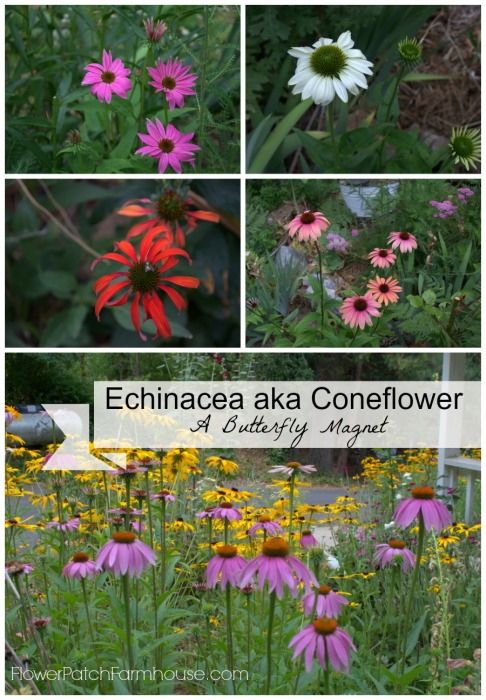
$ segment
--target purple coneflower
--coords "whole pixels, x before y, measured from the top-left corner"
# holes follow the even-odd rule
[[[129,77],[131,70],[126,68],[119,58],[113,60],[111,53],[103,49],[102,58],[102,64],[94,63],[88,64],[83,70],[87,71],[81,85],[90,85],[90,92],[97,97],[100,102],[105,101],[110,104],[113,93],[124,99],[128,98],[128,92],[133,88]]]
[[[289,648],[294,647],[293,660],[305,652],[305,665],[307,673],[311,673],[313,658],[317,659],[322,668],[327,670],[327,660],[336,671],[348,672],[349,668],[350,649],[356,652],[356,648],[347,632],[339,627],[334,619],[322,617],[307,626],[290,641]]]
[[[306,589],[310,591],[310,584],[319,585],[311,571],[298,559],[290,555],[289,545],[283,538],[275,537],[262,544],[262,553],[246,564],[241,573],[239,583],[240,589],[250,582],[254,575],[258,573],[258,586],[262,591],[267,580],[270,594],[275,591],[280,600],[283,596],[283,583],[287,585],[292,596],[296,598],[298,591],[297,584],[303,582]]]
[[[35,568],[31,566],[18,561],[11,561],[5,563],[5,573],[11,577],[23,574],[30,574]]]
[[[317,590],[307,594],[302,599],[303,608],[305,615],[309,617],[312,613],[316,604],[315,613],[316,617],[338,618],[341,613],[342,605],[348,605],[348,600],[343,596],[335,592],[328,585],[320,585]],[[316,593],[317,595],[317,604],[316,601]]]
[[[302,535],[300,541],[300,543],[303,549],[306,549],[318,546],[319,544],[318,540],[314,536],[311,530],[307,529],[302,531]]]
[[[150,497],[151,500],[163,500],[167,503],[168,502],[175,502],[176,498],[175,497],[169,490],[163,489],[163,490],[157,493],[152,494]]]
[[[143,570],[148,568],[149,564],[155,565],[155,552],[147,545],[138,539],[134,533],[121,531],[113,534],[112,539],[103,546],[99,551],[96,558],[96,562],[98,570],[104,569],[111,572],[117,577],[128,573],[132,578],[135,573],[139,579]]]
[[[73,555],[72,560],[62,569],[62,576],[68,576],[71,580],[74,579],[80,580],[88,577],[92,579],[96,573],[99,573],[98,569],[95,562],[89,559],[89,557],[86,553],[80,552]]]
[[[298,462],[290,462],[285,465],[280,465],[276,466],[269,470],[269,473],[284,473],[290,476],[296,472],[301,472],[309,474],[317,471],[314,465],[303,465]]]
[[[216,507],[212,513],[212,519],[225,519],[229,521],[237,521],[241,520],[242,516],[239,510],[233,506],[231,502],[227,501],[220,503],[219,507]]]
[[[67,532],[72,532],[75,530],[79,529],[80,523],[79,518],[74,518],[68,521],[58,521],[54,520],[45,525],[46,529],[53,528],[57,529],[58,531]]]
[[[126,516],[127,512],[127,508],[125,507],[115,507],[117,508],[112,508],[107,511],[110,513]],[[129,511],[128,510],[129,515],[136,515],[138,516],[143,514],[143,510],[138,509],[131,507],[130,506]]]
[[[224,590],[228,584],[233,587],[237,587],[238,574],[247,562],[242,556],[237,554],[237,546],[225,545],[218,548],[218,554],[210,560],[207,566],[206,575],[207,584],[211,588],[215,588],[221,573],[221,588]]]
[[[404,541],[391,539],[388,544],[382,544],[374,545],[376,549],[375,562],[381,564],[381,568],[383,568],[389,564],[393,564],[396,557],[401,557],[403,560],[403,571],[406,573],[410,567],[415,568],[415,556],[410,549],[407,549]]]
[[[435,492],[430,486],[421,486],[413,489],[411,493],[413,497],[405,499],[399,503],[392,517],[398,527],[407,528],[420,514],[422,514],[425,528],[428,532],[433,527],[438,532],[450,526],[452,522],[451,514],[445,505],[435,498]]]
[[[263,515],[258,518],[258,520],[248,531],[248,536],[253,537],[258,530],[262,530],[272,537],[281,534],[283,534],[283,530],[279,523],[271,520],[270,516]]]

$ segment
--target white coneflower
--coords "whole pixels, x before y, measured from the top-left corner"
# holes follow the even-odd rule
[[[373,64],[367,60],[363,53],[357,49],[353,49],[354,43],[351,38],[351,33],[348,31],[341,34],[336,42],[326,38],[320,38],[312,47],[294,47],[287,52],[298,59],[296,71],[288,84],[294,86],[293,94],[302,94],[302,101],[310,97],[317,105],[327,105],[331,103],[336,95],[344,102],[348,102],[348,92],[357,95],[360,88],[367,89],[365,74],[372,75],[371,68]]]
[[[470,167],[477,169],[476,162],[480,162],[481,156],[481,137],[478,129],[470,129],[464,126],[459,128],[453,128],[449,146],[452,152],[452,156],[456,164],[461,162],[468,171]]]

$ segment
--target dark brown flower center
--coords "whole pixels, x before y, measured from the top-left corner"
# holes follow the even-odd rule
[[[170,153],[173,151],[174,147],[174,143],[171,139],[163,138],[158,144],[159,149],[164,153]]]
[[[319,594],[322,595],[327,595],[331,592],[331,588],[329,586],[325,585],[320,585],[318,589]]]
[[[222,557],[223,558],[234,558],[237,554],[237,548],[236,546],[228,545],[224,545],[218,548],[218,555]]]
[[[389,539],[389,545],[391,548],[398,549],[404,549],[406,545],[404,541],[391,539],[390,541]]]
[[[233,506],[231,502],[225,501],[220,504],[220,508],[226,509],[230,509],[234,507]]]
[[[133,290],[142,294],[151,292],[157,289],[160,277],[158,269],[148,262],[140,262],[131,266],[128,277],[132,286]],[[132,476],[128,470],[124,476]]]
[[[389,292],[390,290],[390,289],[389,285],[385,284],[381,284],[379,287],[379,291],[385,294]]]
[[[104,71],[101,75],[101,81],[107,84],[111,84],[115,81],[115,77],[116,77],[114,73],[110,71]]]
[[[271,517],[266,515],[263,515],[258,518],[258,522],[261,523],[266,523],[271,522]]]
[[[287,465],[287,467],[294,469],[295,469],[301,466],[301,463],[299,462],[288,462]]]
[[[412,490],[412,497],[416,499],[425,500],[432,500],[435,495],[435,491],[431,487],[427,486],[423,486],[421,487],[417,487]]]
[[[410,238],[410,234],[407,232],[401,232],[399,237],[403,240],[408,240]]]
[[[312,531],[308,529],[304,530],[302,532],[303,537],[304,536],[310,536],[312,533]]]
[[[112,540],[118,543],[128,544],[132,544],[137,538],[135,534],[131,532],[122,531],[112,534]]]
[[[379,252],[379,256],[385,258],[388,256],[388,250],[386,249],[380,249]]]
[[[164,194],[160,196],[156,203],[159,215],[164,221],[176,221],[183,218],[185,211],[185,207],[183,199],[176,193],[168,189]]]
[[[176,85],[176,82],[173,77],[167,76],[163,78],[162,82],[162,86],[169,90],[170,90],[174,89]]]
[[[77,553],[72,556],[72,561],[76,563],[83,563],[89,561],[89,557],[86,553],[82,552]]]
[[[327,618],[320,618],[313,621],[314,628],[318,633],[322,635],[326,635],[333,634],[337,628],[338,625],[336,620]]]
[[[301,216],[301,222],[304,224],[309,224],[313,222],[314,222],[315,218],[314,214],[309,211],[305,211]]]
[[[262,545],[262,553],[269,557],[284,557],[288,555],[290,550],[288,545],[283,538],[278,537],[274,537],[269,540]]]
[[[354,301],[354,306],[355,310],[359,311],[363,311],[367,309],[368,305],[367,301],[363,298],[359,298]]]
[[[164,489],[158,494],[161,496],[166,496],[170,495],[170,491],[169,491],[165,489]]]

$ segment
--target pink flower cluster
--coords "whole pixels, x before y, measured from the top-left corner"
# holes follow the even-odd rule
[[[466,201],[468,197],[474,196],[474,191],[469,188],[465,187],[461,187],[463,188],[458,188],[457,193],[457,198],[461,200]]]
[[[455,214],[458,206],[453,204],[450,200],[445,200],[441,202],[430,200],[429,205],[436,208],[438,212],[433,215],[434,218],[440,218],[444,219]]]
[[[343,252],[351,244],[338,234],[332,233],[328,233],[327,236],[328,242],[327,247],[326,245],[327,250],[332,250],[338,252]]]
[[[169,165],[179,175],[182,171],[181,163],[188,162],[194,167],[195,161],[194,153],[200,147],[191,142],[195,132],[184,134],[176,129],[172,124],[164,124],[156,117],[154,121],[146,119],[147,134],[137,133],[143,145],[134,153],[159,159],[158,172],[163,174]],[[101,102],[111,103],[113,93],[123,99],[128,99],[128,93],[132,88],[132,83],[129,77],[131,70],[125,67],[120,58],[113,60],[111,53],[103,50],[102,63],[90,63],[83,69],[87,72],[81,84],[90,86],[90,91]],[[162,92],[170,112],[176,107],[183,108],[185,96],[195,95],[194,85],[197,78],[195,74],[190,73],[190,65],[186,66],[177,58],[170,57],[166,64],[160,59],[154,67],[146,67],[152,81],[148,84],[154,87],[157,93]],[[155,43],[161,40],[167,26],[158,21],[155,27],[153,19],[144,22],[148,43]],[[141,111],[144,108],[142,97]],[[143,82],[146,75],[142,75]]]

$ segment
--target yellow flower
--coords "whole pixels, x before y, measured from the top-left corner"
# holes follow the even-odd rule
[[[446,564],[451,564],[456,562],[456,558],[452,557],[448,555],[443,555],[441,558],[441,563]]]
[[[209,620],[210,624],[211,624],[216,627],[220,625],[220,623],[218,619],[214,616],[210,616]]]
[[[42,496],[35,496],[30,499],[32,505],[37,506],[41,506],[43,510],[48,506],[52,506],[56,505],[56,493],[48,494]]]
[[[172,529],[177,532],[181,531],[181,530],[185,532],[190,531],[194,531],[195,529],[193,525],[183,520],[183,518],[177,518],[171,525],[171,529]]]
[[[237,472],[239,468],[237,464],[234,462],[221,457],[215,456],[211,456],[205,460],[208,467],[216,468],[225,474],[232,475]]]
[[[460,540],[460,538],[454,535],[442,534],[444,535],[439,536],[438,541],[438,546],[443,549],[452,544],[457,544]]]
[[[433,593],[439,593],[440,589],[440,585],[439,584],[435,584],[426,589]]]
[[[22,522],[19,518],[12,518],[5,521],[5,528],[16,527],[27,530],[32,531],[36,529],[37,525],[28,524],[27,521]],[[30,520],[31,518],[27,519]]]
[[[5,412],[6,412],[10,413],[13,417],[14,420],[18,420],[22,421],[23,420],[21,414],[14,407],[5,404]]]

